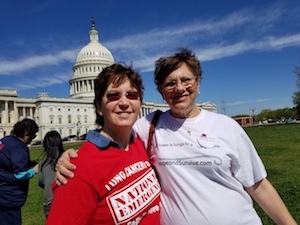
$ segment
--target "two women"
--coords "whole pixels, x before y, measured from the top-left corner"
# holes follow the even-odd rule
[[[168,225],[176,225],[221,224],[225,225],[244,224],[254,225],[262,224],[258,215],[253,207],[252,198],[257,202],[276,224],[296,224],[277,192],[267,179],[267,174],[263,164],[253,144],[243,129],[232,119],[224,115],[214,113],[198,108],[195,101],[200,89],[202,74],[200,63],[194,54],[189,49],[182,49],[174,54],[157,60],[154,79],[158,90],[171,108],[162,114],[158,120],[152,142],[151,163],[155,166],[159,176],[162,190],[161,224]],[[149,129],[154,113],[152,113],[136,121],[134,130],[147,146]],[[73,168],[68,161],[67,153],[59,161],[59,172],[69,176],[70,172],[65,168]],[[58,173],[59,180],[64,183],[65,179]],[[74,157],[74,152],[69,154]]]

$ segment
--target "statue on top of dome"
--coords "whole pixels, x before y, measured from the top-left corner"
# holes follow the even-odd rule
[[[92,27],[95,28],[95,20],[93,16],[91,20],[92,24]]]

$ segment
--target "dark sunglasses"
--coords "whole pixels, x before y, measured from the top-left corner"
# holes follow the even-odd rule
[[[139,92],[135,91],[130,91],[125,93],[126,98],[130,100],[137,100],[141,97],[140,96]],[[106,97],[108,100],[109,101],[117,101],[121,98],[122,94],[120,93],[117,92],[113,93],[108,93],[106,96]]]

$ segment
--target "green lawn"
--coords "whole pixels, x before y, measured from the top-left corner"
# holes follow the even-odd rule
[[[300,168],[299,164],[300,160],[300,124],[286,124],[282,125],[273,125],[257,127],[252,127],[244,128],[252,140],[258,151],[264,163],[268,173],[268,178],[273,185],[277,190],[293,216],[298,223],[300,222],[300,205],[299,201],[300,197]],[[256,208],[265,224],[274,224],[264,213],[256,204]]]
[[[298,223],[300,222],[300,205],[299,201],[300,197],[300,168],[299,164],[300,158],[300,124],[284,124],[282,125],[272,125],[256,127],[249,127],[245,128],[257,149],[265,165],[268,172],[268,178],[275,187]],[[42,189],[38,187],[37,180],[37,176],[30,180],[30,186],[29,195],[26,203],[22,210],[23,216],[23,225],[40,225],[44,224],[44,219],[42,201]],[[255,206],[263,221],[264,225],[269,225],[274,224],[256,204]],[[31,148],[31,155],[32,159],[37,159],[41,152],[41,148]],[[78,144],[66,146],[65,148],[77,148]]]

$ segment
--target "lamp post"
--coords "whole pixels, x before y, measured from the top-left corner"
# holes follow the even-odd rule
[[[80,130],[80,128],[81,124],[79,120],[76,124],[77,132],[77,140],[79,140]]]
[[[256,110],[257,112],[256,108],[252,108],[248,110],[252,113],[253,123],[254,123],[255,118],[254,118]]]

